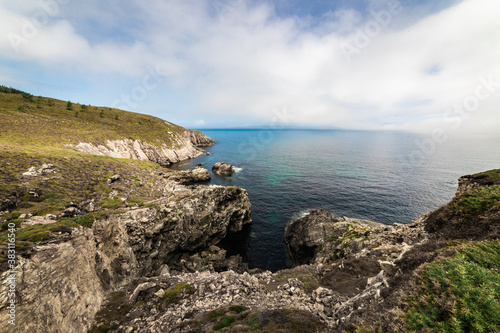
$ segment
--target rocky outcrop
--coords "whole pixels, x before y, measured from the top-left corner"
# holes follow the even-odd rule
[[[34,177],[42,175],[48,175],[46,174],[56,173],[56,171],[55,167],[51,164],[44,164],[39,168],[33,167],[29,168],[28,172],[23,173],[23,176],[29,176]]]
[[[195,130],[196,131],[191,131],[189,132],[190,140],[195,147],[205,147],[214,145],[217,142],[203,133]]]
[[[213,246],[226,236],[227,232],[238,232],[245,223],[251,223],[250,203],[246,191],[236,187],[209,186],[191,187],[166,182],[172,189],[167,196],[159,200],[148,208],[130,209],[120,214],[110,214],[94,222],[91,229],[66,227],[53,229],[46,239],[36,244],[20,258],[17,275],[18,287],[16,332],[87,332],[104,299],[108,298],[111,292],[126,287],[141,276],[156,276],[170,271],[187,272],[194,268],[213,270],[216,265],[227,265],[225,253]],[[1,275],[0,296],[0,315],[5,316],[8,300],[8,271]],[[197,252],[202,253],[207,260],[199,262],[192,255]],[[10,327],[5,332],[14,332]]]
[[[91,230],[82,227],[73,229],[61,229],[52,241],[39,244],[32,249],[32,253],[29,258],[19,257],[16,278],[16,304],[16,327],[2,322],[2,332],[82,332],[89,327],[95,315],[104,301],[106,292],[98,279],[95,262],[96,244]],[[0,305],[2,317],[7,319],[5,307],[9,299],[7,295],[9,270],[1,273],[0,298]]]
[[[235,172],[235,167],[232,165],[225,162],[217,162],[212,168],[212,172],[215,174],[219,175],[230,176]]]
[[[338,221],[337,219],[331,217],[331,215],[325,210],[319,209],[310,211],[303,218],[292,221],[286,226],[284,240],[287,247],[290,258],[294,266],[305,264],[309,264],[315,256],[317,247],[324,243],[333,232],[334,228],[334,223]]]
[[[96,155],[101,155],[119,158],[126,158],[150,161],[165,166],[181,161],[197,157],[203,154],[201,147],[210,146],[216,142],[200,132],[187,130],[180,135],[172,133],[172,142],[168,143],[162,143],[158,146],[138,139],[134,140],[127,138],[119,140],[107,140],[105,145],[98,145],[86,142],[82,142],[73,147],[77,150]]]
[[[485,173],[481,173],[473,175],[468,175],[460,177],[458,181],[458,187],[456,192],[456,196],[458,196],[475,189],[482,187],[496,185],[500,185],[500,178],[493,173],[487,172],[483,172]]]
[[[181,184],[190,184],[200,182],[209,181],[211,178],[209,171],[201,166],[197,166],[194,170],[186,170],[173,173],[168,173],[163,176],[168,180],[172,180]]]
[[[213,332],[216,325],[227,318],[231,318],[225,327],[232,325],[224,332],[250,332],[254,331],[275,332],[316,332],[325,330],[327,326],[305,309],[312,309],[311,297],[299,289],[291,295],[289,289],[281,288],[270,291],[266,284],[270,275],[252,276],[246,273],[240,274],[230,271],[219,273],[206,272],[174,276],[166,275],[138,281],[129,288],[119,303],[134,305],[133,310],[109,327],[119,332]],[[109,325],[109,313],[116,313],[118,310],[116,305],[111,304],[99,314],[96,329],[103,328]]]

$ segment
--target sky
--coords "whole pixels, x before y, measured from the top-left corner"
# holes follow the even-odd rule
[[[0,84],[24,90],[33,94],[99,106],[112,106],[131,111],[154,115],[188,128],[322,128],[421,132],[436,135],[451,133],[491,136],[498,135],[500,124],[500,1],[494,0],[250,0],[86,0],[0,0]]]

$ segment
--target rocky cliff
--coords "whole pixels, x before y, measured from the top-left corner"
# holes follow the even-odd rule
[[[16,326],[2,326],[2,332],[86,332],[90,327],[97,313],[113,292],[126,288],[139,278],[164,274],[206,270],[214,271],[229,266],[238,271],[241,259],[226,258],[224,251],[215,246],[229,232],[238,232],[244,224],[251,223],[251,206],[246,191],[237,187],[184,185],[174,180],[187,178],[180,172],[167,170],[140,174],[141,168],[135,169],[116,163],[106,167],[120,167],[122,174],[113,176],[103,183],[105,197],[101,197],[97,191],[92,194],[93,199],[68,203],[64,212],[40,217],[29,214],[15,215],[22,218],[8,222],[23,226],[18,233],[18,249]],[[20,175],[35,188],[39,181],[62,180],[75,172],[63,172],[63,159],[50,164],[52,173],[33,173]],[[0,279],[0,314],[5,317],[7,312],[10,270],[3,270]],[[157,199],[138,205],[126,205],[127,200],[132,200],[131,188],[143,186],[134,179],[150,184],[144,196]],[[12,199],[11,210],[15,210],[24,203]],[[42,189],[31,191],[40,193],[36,199],[44,201]],[[93,181],[90,173],[81,183]],[[204,258],[194,255],[200,252]],[[94,164],[91,171],[100,165]],[[193,176],[192,181],[199,180]]]
[[[272,273],[238,274],[231,272],[208,272],[158,276],[137,280],[122,294],[116,296],[120,301],[107,303],[97,316],[97,322],[92,332],[107,329],[117,332],[210,332],[218,330],[225,332],[413,332],[437,329],[450,331],[453,325],[463,332],[472,331],[471,327],[481,327],[492,332],[500,323],[493,317],[484,318],[484,313],[498,313],[498,304],[469,297],[470,293],[483,293],[494,299],[498,293],[500,247],[497,230],[499,224],[500,198],[497,181],[500,170],[487,175],[487,182],[473,187],[482,176],[470,176],[468,181],[464,179],[460,182],[468,189],[458,195],[447,205],[418,219],[410,224],[389,226],[368,221],[343,217],[332,217],[327,211],[315,210],[298,220],[293,221],[286,227],[285,238],[292,256],[296,259],[297,267]],[[128,304],[126,314],[119,315],[119,304]],[[482,281],[478,288],[467,279]],[[465,226],[457,229],[459,221]],[[461,290],[465,284],[467,293]]]
[[[360,332],[479,331],[492,332],[500,326],[498,312],[500,249],[500,170],[462,177],[456,197],[448,204],[408,224],[391,226],[347,217],[335,217],[323,210],[315,210],[286,226],[285,240],[295,267],[277,272],[246,271],[239,257],[226,258],[226,252],[216,244],[230,232],[237,232],[251,220],[251,207],[246,191],[237,187],[208,186],[197,183],[207,179],[208,171],[201,167],[191,171],[172,171],[147,162],[86,155],[48,156],[0,149],[2,191],[0,195],[2,228],[11,223],[17,225],[17,296],[16,328],[2,324],[2,332],[254,332]],[[8,311],[9,272],[6,264],[5,237],[1,235],[0,316],[5,318]]]
[[[193,131],[187,130],[179,134],[170,132],[171,139],[168,144],[159,142],[157,146],[139,139],[132,140],[128,138],[117,140],[107,140],[105,144],[101,145],[85,142],[81,142],[73,147],[79,151],[97,155],[142,160],[153,162],[163,166],[167,166],[173,163],[197,157],[203,153],[202,147],[214,145],[215,141],[199,131]]]

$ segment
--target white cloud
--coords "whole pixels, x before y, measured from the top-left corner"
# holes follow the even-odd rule
[[[298,124],[305,126],[325,126],[367,129],[397,129],[422,131],[450,125],[443,121],[443,114],[475,91],[480,76],[485,77],[500,70],[500,41],[498,37],[500,2],[493,0],[464,0],[442,11],[417,19],[406,25],[400,24],[411,11],[411,7],[391,16],[391,24],[380,28],[380,32],[347,61],[341,49],[342,42],[352,43],[357,34],[374,22],[372,17],[364,17],[353,9],[326,13],[317,25],[310,27],[311,17],[278,18],[268,4],[253,5],[249,2],[224,0],[215,8],[210,1],[178,0],[144,2],[137,0],[122,1],[116,12],[109,10],[112,5],[90,0],[87,5],[71,2],[39,29],[38,34],[21,45],[18,53],[14,52],[7,37],[0,38],[0,58],[35,64],[56,70],[65,67],[79,68],[86,80],[100,84],[99,75],[116,75],[117,85],[126,77],[140,84],[146,67],[162,67],[169,75],[160,89],[171,98],[160,105],[156,100],[144,101],[141,111],[175,108],[194,124],[196,119],[247,119],[252,116],[256,122],[268,123],[273,117],[272,110],[286,106]],[[463,131],[496,131],[499,124],[496,107],[500,99],[500,88],[480,104],[460,126]],[[22,35],[22,26],[39,8],[35,0],[24,4],[0,6],[1,30]],[[372,1],[372,7],[381,10],[387,2]],[[178,104],[189,99],[185,107]]]

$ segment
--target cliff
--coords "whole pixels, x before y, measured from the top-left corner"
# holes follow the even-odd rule
[[[214,145],[216,142],[200,132],[187,130],[178,135],[172,134],[172,141],[168,144],[162,143],[158,146],[156,146],[138,139],[134,140],[128,138],[117,140],[107,140],[104,145],[99,145],[86,142],[81,142],[76,145],[69,145],[79,151],[91,154],[119,158],[124,158],[150,161],[163,166],[167,166],[173,163],[197,157],[203,153],[202,147]]]
[[[9,221],[26,225],[17,233],[19,245],[25,245],[18,248],[16,330],[7,325],[5,332],[84,332],[89,329],[95,315],[112,292],[125,288],[134,281],[142,277],[166,274],[171,271],[185,272],[227,266],[225,252],[215,246],[229,232],[238,232],[244,224],[251,223],[250,203],[246,191],[236,187],[208,186],[186,186],[167,179],[162,171],[141,179],[151,183],[154,188],[149,190],[163,192],[163,196],[139,207],[115,207],[111,210],[102,208],[103,202],[96,195],[90,209],[88,201],[71,204],[70,208],[78,209],[80,215],[73,218],[64,218],[69,209],[58,215],[48,214],[43,221],[34,217]],[[5,270],[0,276],[0,314],[5,317],[7,311],[10,270]],[[120,197],[126,195],[128,184],[136,175],[122,176],[106,183],[113,195]],[[204,253],[203,261],[192,256],[196,253]],[[86,227],[77,225],[85,221],[91,222]],[[62,177],[57,171],[51,177]],[[81,214],[94,209],[94,213]]]

